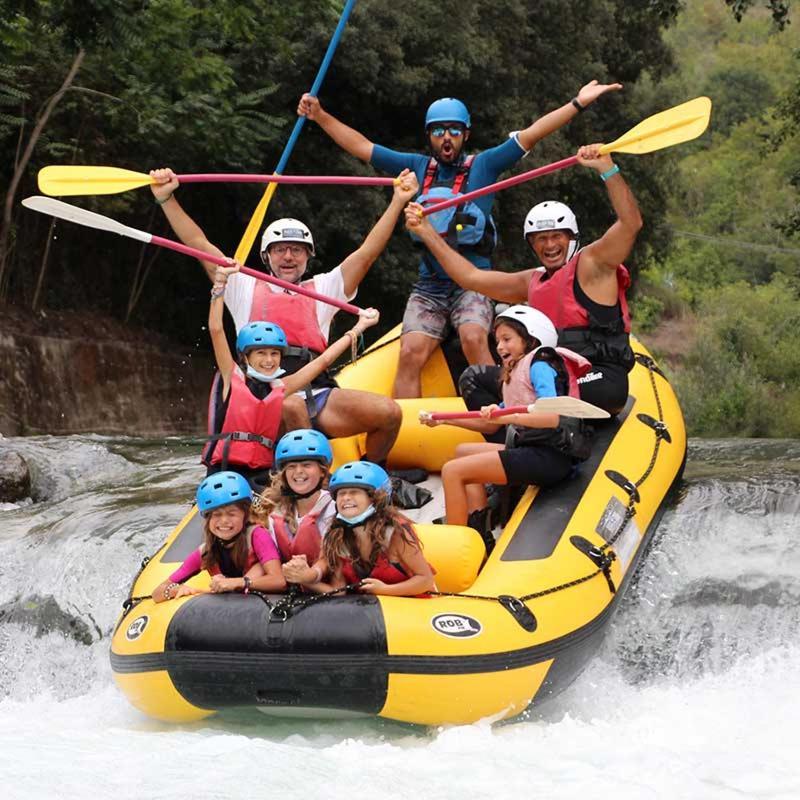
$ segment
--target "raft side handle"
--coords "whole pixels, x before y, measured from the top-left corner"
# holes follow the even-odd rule
[[[519,599],[510,595],[498,595],[497,600],[509,612],[524,630],[532,633],[537,629],[538,623],[532,611]]]
[[[672,438],[666,425],[663,421],[657,420],[648,414],[640,413],[636,416],[640,421],[654,430],[657,439],[663,439],[668,443],[672,443]]]
[[[614,483],[625,491],[634,502],[640,502],[640,495],[637,486],[625,476],[619,472],[614,470],[606,470],[605,475]]]

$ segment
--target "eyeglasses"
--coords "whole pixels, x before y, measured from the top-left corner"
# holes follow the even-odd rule
[[[446,131],[454,138],[460,138],[464,133],[464,129],[460,127],[439,125],[434,125],[429,130],[430,134],[436,137],[443,137]]]
[[[270,247],[270,253],[279,256],[281,256],[288,252],[293,256],[298,257],[308,250],[305,245],[297,244],[275,244]]]

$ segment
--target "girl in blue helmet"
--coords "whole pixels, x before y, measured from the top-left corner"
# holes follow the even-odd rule
[[[330,494],[324,487],[333,455],[329,442],[323,434],[313,429],[301,429],[285,434],[278,443],[275,452],[275,466],[278,471],[273,476],[271,484],[260,497],[255,498],[252,516],[269,528],[277,545],[281,561],[293,563],[293,569],[305,568],[319,560],[322,541],[335,514],[335,505]]]
[[[209,315],[209,329],[219,374],[219,392],[212,391],[209,409],[209,442],[202,457],[209,474],[230,468],[239,472],[258,485],[263,485],[273,462],[274,446],[283,422],[290,428],[292,420],[307,418],[304,398],[298,393],[310,384],[313,379],[327,369],[350,347],[355,347],[359,334],[379,321],[379,315],[376,309],[368,309],[354,327],[317,357],[293,374],[284,376],[280,361],[287,346],[286,334],[278,325],[266,321],[249,323],[239,331],[236,346],[236,360],[231,354],[223,328],[223,298],[228,276],[239,271],[239,264],[231,259],[231,267],[217,269],[211,295]]]
[[[270,533],[263,526],[247,525],[253,495],[247,480],[236,472],[224,471],[208,477],[198,487],[196,497],[198,508],[203,518],[204,541],[201,547],[191,553],[179,568],[155,589],[152,596],[156,603],[179,597],[207,592],[220,593],[239,591],[247,593],[252,589],[264,592],[282,592],[286,584],[281,572],[278,553]],[[204,590],[188,586],[184,582],[202,570],[208,571],[212,577],[208,588]]]
[[[322,544],[322,558],[310,568],[294,575],[298,581],[312,590],[322,592],[357,584],[362,592],[380,595],[411,596],[424,594],[435,589],[433,570],[424,558],[421,546],[411,523],[391,504],[391,485],[389,477],[382,468],[369,462],[358,461],[345,464],[333,474],[329,488],[335,499],[337,513]]]

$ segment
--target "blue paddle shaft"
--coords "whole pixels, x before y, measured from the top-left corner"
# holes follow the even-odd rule
[[[341,37],[353,7],[355,6],[356,0],[347,0],[320,67],[310,90],[310,95],[317,96]],[[282,174],[285,169],[294,146],[306,120],[306,116],[298,116],[297,120],[292,131],[274,173]]]

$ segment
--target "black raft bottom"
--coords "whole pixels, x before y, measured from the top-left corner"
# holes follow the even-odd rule
[[[386,636],[380,607],[375,598],[364,596],[343,597],[334,602],[322,602],[301,610],[285,621],[271,619],[266,605],[253,596],[231,594],[197,597],[178,611],[169,626],[164,654],[167,671],[176,688],[187,701],[201,708],[216,709],[239,706],[258,706],[341,709],[377,715],[385,703],[388,684],[388,671],[375,666],[386,663]]]

